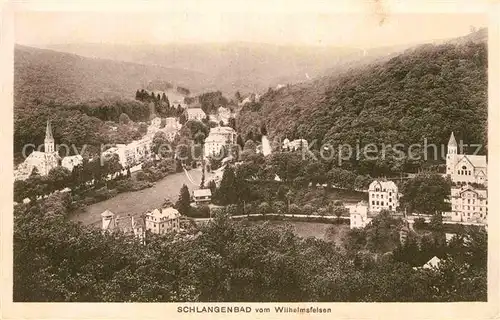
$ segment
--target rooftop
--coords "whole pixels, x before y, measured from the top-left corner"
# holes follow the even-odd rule
[[[196,197],[202,197],[211,196],[211,190],[209,189],[197,189],[199,190],[194,190],[193,195]]]
[[[170,208],[155,209],[152,211],[147,213],[147,216],[156,217],[154,218],[164,219],[168,220],[173,219],[180,217],[180,213],[175,208],[169,207]]]

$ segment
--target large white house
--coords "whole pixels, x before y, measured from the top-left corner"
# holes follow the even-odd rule
[[[487,221],[488,206],[487,191],[486,187],[476,188],[470,185],[465,185],[461,187],[453,187],[451,190],[451,213],[450,213],[452,221],[475,222],[479,222],[483,223]]]
[[[221,106],[220,106],[217,111],[217,118],[218,122],[222,121],[225,125],[229,124],[229,119],[231,118],[232,114],[230,109],[229,108],[225,108]]]
[[[369,207],[367,203],[363,201],[360,202],[353,206],[349,207],[350,215],[350,229],[359,228],[365,228],[371,221],[373,219],[368,217],[368,207]]]
[[[368,190],[369,192],[369,212],[379,212],[384,209],[394,212],[399,205],[399,197],[398,188],[396,184],[392,181],[374,180],[370,185]]]
[[[211,128],[209,134],[205,140],[205,147],[204,145],[205,150],[204,154],[206,158],[207,157],[213,155],[218,155],[222,149],[226,145],[231,145],[236,143],[237,133],[233,128],[229,127],[222,127],[218,126],[220,127]]]
[[[458,154],[458,147],[453,132],[452,132],[448,143],[446,163],[446,172],[451,178],[453,182],[460,183],[474,183],[487,184],[487,160],[485,155],[474,155]]]
[[[146,229],[156,234],[162,234],[166,233],[170,231],[180,231],[180,214],[175,208],[169,207],[170,208],[154,209],[153,211],[146,213],[145,221],[146,223]]]
[[[206,116],[205,112],[200,108],[187,108],[186,111],[186,116],[187,120],[195,120],[202,121]]]

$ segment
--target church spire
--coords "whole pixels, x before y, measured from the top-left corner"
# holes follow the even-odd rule
[[[456,138],[455,140],[454,134],[452,131],[448,144],[448,146],[451,146],[456,147],[457,145]]]
[[[53,140],[54,139],[52,134],[51,123],[50,125],[50,120],[48,120],[47,123],[46,130],[46,134],[45,139],[47,140],[51,140],[49,139]]]
[[[55,151],[54,139],[52,133],[51,124],[50,126],[50,121],[47,121],[46,134],[44,142],[44,147],[45,153],[54,153]]]

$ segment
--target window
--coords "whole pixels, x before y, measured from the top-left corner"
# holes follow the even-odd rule
[[[466,166],[462,166],[462,169],[465,170],[468,168]]]
[[[379,201],[377,201],[376,204],[379,205]]]
[[[372,205],[375,205],[375,201],[372,201]]]
[[[468,203],[469,205],[471,201],[469,200],[471,199],[468,199]]]
[[[389,192],[389,196],[392,196],[392,192]]]
[[[381,206],[385,205],[384,204],[383,200],[381,203]]]
[[[392,202],[392,198],[389,198],[389,202]]]

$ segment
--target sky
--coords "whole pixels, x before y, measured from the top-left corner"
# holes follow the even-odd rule
[[[249,42],[304,45],[349,46],[366,48],[419,42],[456,37],[467,34],[472,26],[478,28],[488,26],[488,17],[485,13],[488,9],[488,1],[442,0],[438,1],[422,0],[339,0],[321,1],[317,0],[297,1],[260,0],[248,1],[233,0],[191,1],[166,2],[151,1],[141,2],[125,1],[116,6],[116,2],[68,2],[64,5],[53,1],[40,3],[26,1],[13,7],[15,20],[14,34],[16,43],[37,46],[66,43],[157,44],[242,41]]]

